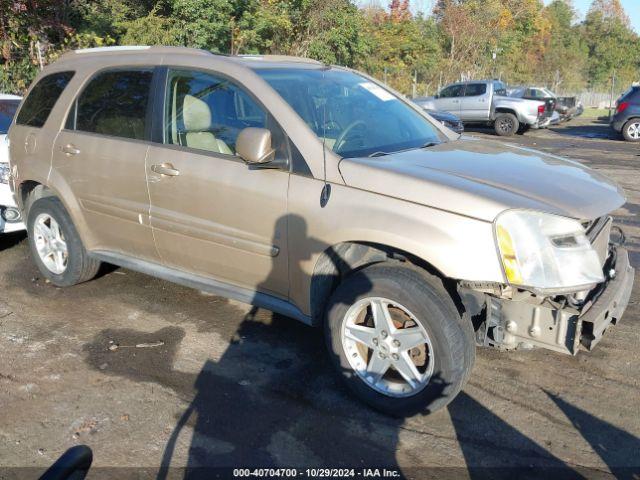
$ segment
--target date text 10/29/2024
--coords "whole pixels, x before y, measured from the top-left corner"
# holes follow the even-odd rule
[[[400,478],[401,474],[398,470],[385,468],[307,468],[303,469],[291,468],[237,468],[233,470],[234,478],[248,477],[269,478],[375,478]]]

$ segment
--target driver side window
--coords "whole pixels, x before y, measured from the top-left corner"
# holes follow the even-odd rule
[[[448,87],[447,87],[441,91],[439,97],[442,98],[448,98],[461,97],[463,94],[463,85],[453,85]]]
[[[272,146],[281,154],[287,150],[284,135],[267,112],[241,88],[227,79],[203,72],[180,70],[170,70],[168,75],[164,119],[164,143],[216,153],[235,156],[237,136],[246,127],[268,128],[272,134]]]

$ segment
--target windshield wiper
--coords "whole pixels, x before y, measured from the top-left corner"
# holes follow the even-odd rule
[[[367,156],[371,158],[373,157],[377,157],[389,155],[389,153],[387,152],[381,151],[377,151],[372,153],[371,154]]]
[[[420,148],[427,148],[438,145],[443,142],[434,142],[430,141],[432,142],[427,142],[419,147]]]

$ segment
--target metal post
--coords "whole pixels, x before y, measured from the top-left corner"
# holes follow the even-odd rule
[[[37,41],[36,42],[36,47],[38,60],[40,68],[41,71],[43,68],[43,63],[41,47],[39,40]]]
[[[389,83],[387,81],[387,67],[384,68],[384,73],[383,80],[385,84]]]
[[[616,75],[615,69],[614,69],[612,74],[611,85],[610,99],[609,106],[609,119],[611,120],[613,116],[613,101],[615,85]]]
[[[412,98],[416,98],[417,96],[417,70],[414,70],[414,72],[412,84]]]

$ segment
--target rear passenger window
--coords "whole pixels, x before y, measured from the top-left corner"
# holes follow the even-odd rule
[[[44,77],[35,85],[25,100],[16,120],[17,124],[41,128],[45,123],[56,102],[73,76],[75,72],[66,71],[51,74]]]
[[[485,94],[487,88],[486,84],[482,83],[477,83],[479,84],[469,84],[466,86],[464,96],[467,97],[480,96]]]
[[[153,73],[151,69],[139,70],[117,70],[100,73],[90,81],[78,98],[75,108],[71,113],[73,117],[68,120],[66,127],[80,131],[141,140],[145,139],[145,131],[147,108],[149,103],[150,89]]]

